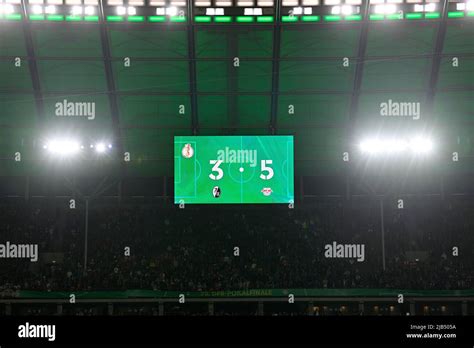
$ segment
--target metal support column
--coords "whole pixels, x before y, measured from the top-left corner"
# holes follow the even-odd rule
[[[281,0],[275,0],[275,17],[273,39],[272,71],[272,80],[271,103],[270,128],[270,134],[276,134],[277,122],[278,101],[279,85],[279,69],[280,58],[281,36]]]
[[[195,43],[195,33],[194,18],[193,1],[188,1],[187,11],[188,27],[187,25],[188,43],[188,49],[189,71],[189,77],[191,100],[191,114],[192,134],[196,136],[199,132],[198,112],[197,105],[198,105],[197,98],[197,81]]]
[[[89,200],[87,197],[85,200],[85,237],[84,256],[84,272],[85,274],[87,270],[88,252],[88,237],[89,217]]]
[[[382,198],[380,201],[380,226],[381,230],[382,250],[382,261],[383,269],[385,272],[386,267],[385,254],[385,241],[384,222],[384,203]]]

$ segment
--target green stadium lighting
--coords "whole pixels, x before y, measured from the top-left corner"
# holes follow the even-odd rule
[[[302,21],[307,22],[315,22],[320,20],[320,16],[316,15],[312,15],[310,16],[302,16],[301,19]]]
[[[232,17],[228,16],[218,16],[214,17],[214,22],[219,23],[228,23],[232,22]]]

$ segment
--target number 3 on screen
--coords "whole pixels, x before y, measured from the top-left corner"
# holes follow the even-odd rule
[[[220,168],[219,167],[223,160],[210,160],[210,164],[212,164],[214,165],[212,169],[213,172],[217,172],[218,173],[217,176],[213,174],[209,174],[210,179],[215,180],[220,180],[223,176],[224,174],[222,169]]]

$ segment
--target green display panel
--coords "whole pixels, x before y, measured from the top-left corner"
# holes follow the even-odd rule
[[[293,136],[174,136],[174,172],[175,204],[210,204],[233,203],[244,204],[290,203],[294,203],[294,187]]]

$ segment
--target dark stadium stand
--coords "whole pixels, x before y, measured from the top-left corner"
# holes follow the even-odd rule
[[[239,291],[255,289],[332,289],[367,289],[383,289],[400,293],[431,290],[469,290],[473,288],[474,262],[466,246],[473,245],[472,229],[474,224],[471,206],[460,199],[453,198],[446,201],[417,199],[407,200],[406,204],[412,207],[401,212],[397,209],[385,209],[385,242],[386,270],[382,269],[382,249],[377,202],[368,200],[355,204],[341,200],[333,200],[296,209],[256,207],[189,208],[185,211],[144,206],[98,207],[91,209],[87,266],[84,270],[84,235],[80,231],[82,210],[71,211],[60,208],[49,210],[28,203],[3,208],[1,213],[6,237],[12,242],[41,243],[44,257],[37,263],[9,260],[2,263],[0,279],[0,296],[6,298],[27,296],[28,291],[38,291],[76,293],[95,291],[153,290],[180,293],[198,292]],[[334,241],[366,244],[366,262],[324,258],[324,246]],[[138,304],[134,307],[120,306],[116,312],[126,315],[149,315],[160,312],[152,304],[144,306]],[[195,303],[192,310],[187,307],[180,312],[178,304],[168,303],[165,309],[168,314],[209,312],[206,305]],[[64,313],[87,315],[107,313],[107,304],[101,308],[65,309]],[[307,307],[280,309],[276,305],[274,314],[307,311]],[[372,314],[396,311],[381,300],[381,307]],[[340,305],[333,309],[317,309],[318,314],[339,313]],[[434,303],[433,311],[446,311],[447,303]],[[356,302],[344,312],[358,315],[359,307]],[[460,246],[460,256],[452,256],[453,246]],[[215,303],[214,314],[227,313]],[[240,247],[240,256],[234,256],[235,246]],[[240,306],[237,310],[248,314],[248,308]],[[125,256],[124,247],[130,247],[131,255]]]

